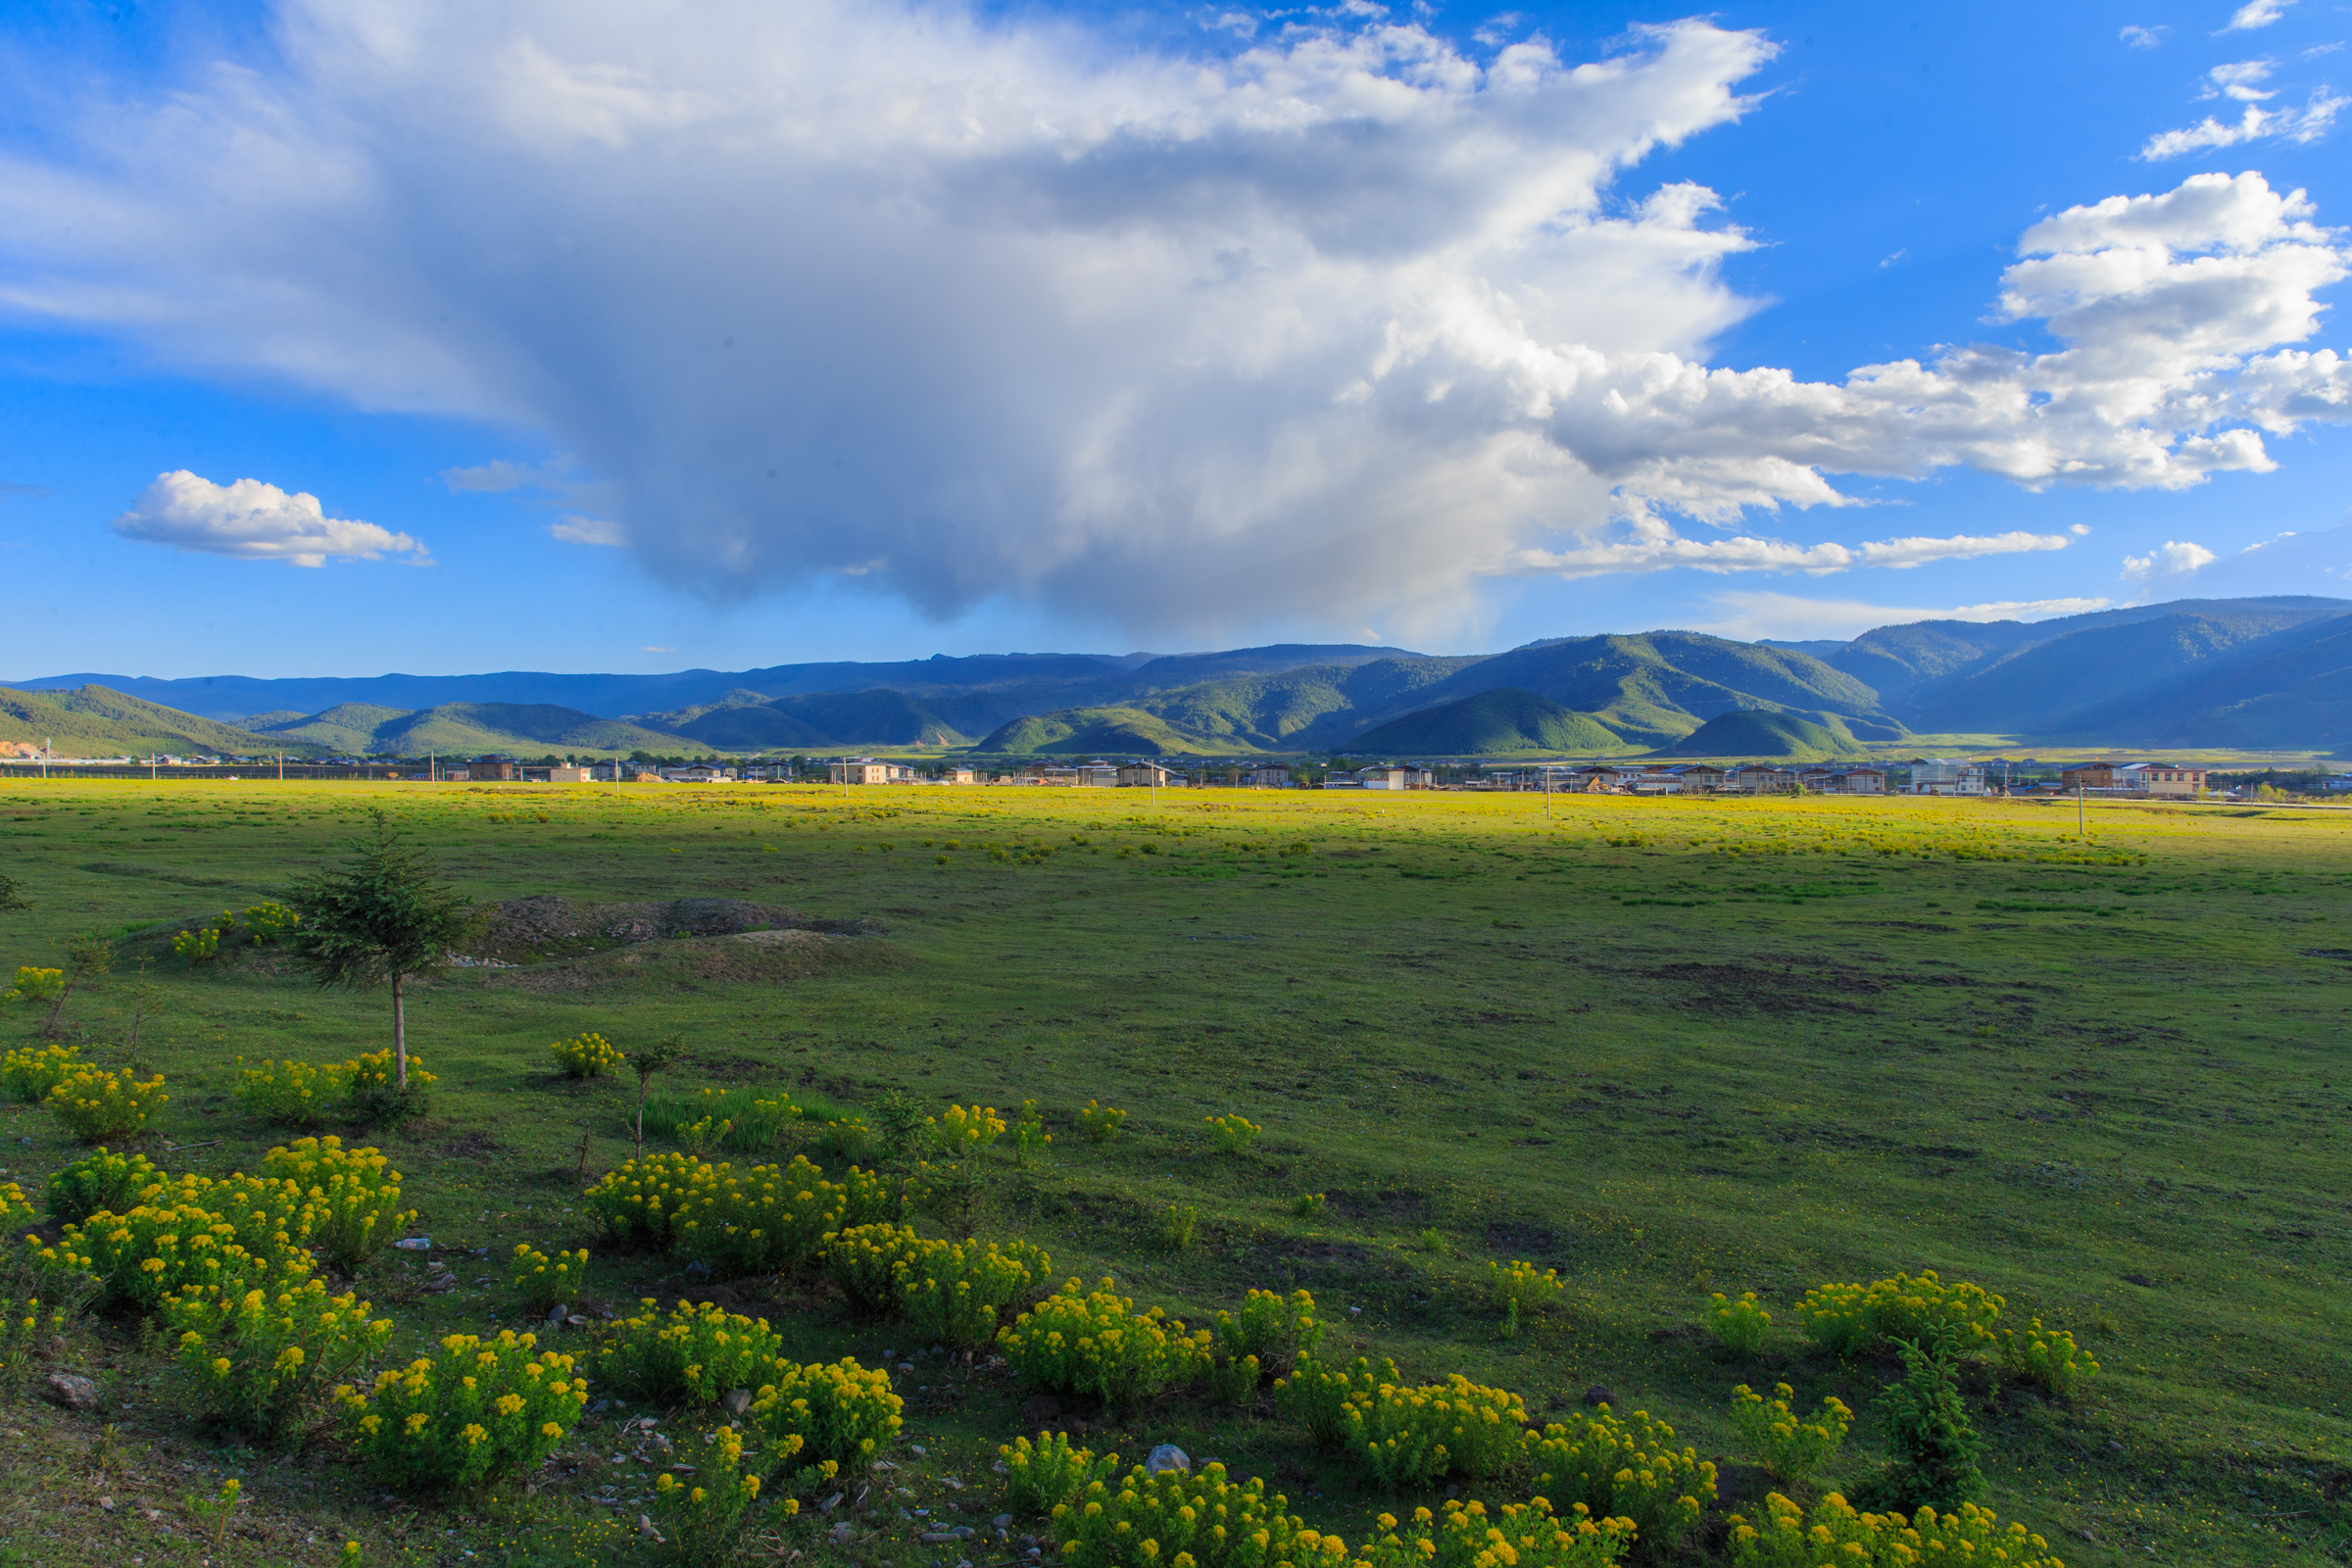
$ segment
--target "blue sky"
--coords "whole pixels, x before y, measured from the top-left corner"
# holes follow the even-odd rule
[[[2341,233],[2352,218],[2335,85],[2352,81],[2352,8],[2330,0],[2256,6],[1666,7],[1291,11],[1002,7],[982,13],[735,4],[417,7],[393,24],[368,7],[315,0],[274,10],[52,8],[0,61],[0,675],[642,670],[1018,649],[1176,650],[1284,640],[1377,640],[1446,651],[1676,624],[1746,636],[1842,636],[1882,620],[2257,591],[2343,593],[2352,469]]]

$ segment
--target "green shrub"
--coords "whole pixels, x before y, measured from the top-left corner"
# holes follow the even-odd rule
[[[295,930],[300,922],[299,913],[288,906],[271,900],[245,909],[242,917],[244,926],[256,944],[266,946],[272,945]]]
[[[1591,1414],[1578,1414],[1567,1423],[1546,1425],[1531,1448],[1535,1492],[1549,1498],[1584,1504],[1595,1518],[1632,1518],[1644,1544],[1664,1549],[1694,1526],[1716,1494],[1716,1466],[1699,1460],[1691,1447],[1674,1448],[1675,1429],[1640,1411],[1620,1420],[1606,1403]]]
[[[1374,1396],[1381,1386],[1404,1381],[1393,1361],[1384,1357],[1377,1364],[1360,1356],[1345,1371],[1334,1370],[1302,1354],[1291,1375],[1274,1383],[1274,1399],[1281,1412],[1303,1427],[1314,1441],[1327,1446],[1339,1445],[1348,1430],[1348,1409],[1352,1402]]]
[[[73,1316],[66,1308],[53,1306],[45,1310],[39,1298],[19,1300],[0,1298],[0,1384],[13,1384],[29,1368],[37,1348],[65,1331]]]
[[[1979,1461],[1984,1443],[1974,1432],[1958,1388],[1954,1345],[1960,1335],[1948,1326],[1935,1325],[1917,1341],[1896,1341],[1906,1366],[1906,1377],[1880,1396],[1885,1442],[1896,1459],[1886,1483],[1894,1494],[1919,1505],[1951,1508],[1976,1496],[1984,1483]]]
[[[236,1060],[241,1069],[234,1097],[239,1109],[272,1125],[295,1127],[311,1125],[332,1112],[347,1097],[348,1067],[338,1064],[314,1066],[291,1060],[266,1060],[257,1068],[243,1068],[244,1057]]]
[[[1210,1403],[1228,1406],[1243,1406],[1254,1400],[1264,1373],[1259,1358],[1254,1355],[1214,1361],[1205,1371],[1202,1382],[1202,1395]]]
[[[1294,1216],[1303,1218],[1315,1216],[1321,1212],[1326,1203],[1326,1195],[1321,1193],[1299,1194],[1292,1200],[1291,1211]]]
[[[1451,1498],[1438,1515],[1426,1507],[1416,1508],[1408,1522],[1384,1513],[1378,1520],[1379,1533],[1367,1544],[1359,1560],[1368,1568],[1606,1568],[1632,1550],[1637,1535],[1629,1519],[1593,1519],[1582,1503],[1573,1505],[1567,1517],[1554,1516],[1546,1499],[1537,1498],[1525,1504],[1501,1504],[1491,1511],[1481,1502]]]
[[[355,1374],[387,1345],[394,1325],[388,1320],[368,1320],[369,1304],[349,1294],[331,1298],[318,1279],[283,1278],[265,1286],[186,1288],[164,1300],[159,1315],[166,1326],[179,1331],[177,1357],[202,1402],[216,1416],[242,1431],[267,1439],[282,1438],[299,1427],[338,1380]]]
[[[39,1102],[60,1084],[79,1070],[78,1048],[63,1044],[36,1048],[28,1047],[15,1049],[0,1056],[0,1093],[19,1102]]]
[[[1761,1345],[1772,1320],[1752,1291],[1743,1293],[1736,1301],[1719,1293],[1714,1294],[1706,1317],[1707,1324],[1724,1349],[1737,1356],[1751,1355]]]
[[[342,1065],[346,1114],[359,1125],[368,1127],[393,1127],[422,1116],[430,1109],[432,1088],[438,1077],[423,1068],[422,1058],[413,1051],[408,1056],[408,1082],[405,1088],[400,1085],[393,1051],[389,1049],[364,1054]]]
[[[588,1208],[617,1237],[681,1251],[726,1276],[769,1272],[814,1260],[829,1235],[865,1225],[898,1221],[905,1206],[896,1186],[871,1173],[851,1167],[840,1184],[826,1182],[819,1167],[797,1155],[788,1166],[760,1165],[741,1170],[682,1153],[633,1159],[604,1177],[585,1194]]]
[[[1192,1381],[1209,1364],[1211,1336],[1206,1330],[1189,1336],[1182,1321],[1168,1319],[1160,1307],[1134,1313],[1132,1300],[1115,1296],[1107,1278],[1089,1294],[1075,1277],[1002,1333],[999,1341],[1014,1370],[1035,1386],[1054,1391],[1097,1396],[1111,1410],[1121,1410],[1166,1388]]]
[[[866,1368],[848,1356],[835,1363],[778,1364],[750,1406],[749,1418],[761,1435],[767,1454],[778,1462],[778,1473],[789,1476],[808,1470],[827,1480],[842,1469],[861,1471],[873,1462],[902,1428],[904,1401],[892,1389],[887,1370]]]
[[[2036,1316],[2025,1334],[2007,1330],[2001,1334],[2003,1366],[2013,1375],[2037,1384],[2051,1399],[2070,1398],[2083,1379],[2099,1372],[2099,1363],[2085,1350],[2079,1348],[2071,1332],[2063,1330],[2045,1331]]]
[[[1450,1475],[1476,1479],[1497,1474],[1518,1459],[1523,1451],[1527,1415],[1519,1396],[1505,1390],[1478,1385],[1456,1373],[1441,1384],[1417,1386],[1382,1383],[1368,1394],[1351,1395],[1341,1414],[1340,1449],[1390,1490],[1419,1489]]]
[[[677,1302],[667,1314],[662,1313],[654,1298],[641,1299],[642,1312],[617,1322],[598,1352],[594,1370],[600,1384],[665,1408],[713,1405],[732,1390],[755,1390],[768,1379],[783,1343],[765,1322],[724,1312],[713,1303]]]
[[[1844,1356],[1871,1349],[1880,1344],[1914,1339],[1940,1325],[1951,1332],[1953,1353],[1966,1354],[1993,1348],[1993,1329],[2004,1300],[1966,1281],[1946,1286],[1933,1269],[1916,1278],[1901,1273],[1870,1285],[1831,1284],[1809,1291],[1796,1309],[1802,1329],[1818,1348]]]
[[[79,1225],[98,1212],[123,1213],[136,1206],[144,1193],[167,1183],[165,1175],[141,1154],[119,1155],[102,1146],[65,1166],[51,1176],[43,1189],[46,1211],[60,1223]]]
[[[1770,1402],[1743,1384],[1735,1390],[1732,1424],[1751,1452],[1772,1475],[1786,1481],[1805,1482],[1834,1456],[1842,1444],[1852,1423],[1852,1410],[1834,1396],[1826,1397],[1810,1420],[1799,1417],[1789,1405],[1794,1392],[1788,1384],[1779,1384]]]
[[[175,933],[172,942],[172,954],[191,968],[209,965],[217,958],[221,933],[213,926],[209,925]]]
[[[401,1211],[402,1176],[379,1151],[369,1148],[344,1150],[338,1137],[307,1138],[270,1150],[263,1161],[264,1177],[295,1184],[305,1196],[311,1212],[308,1246],[347,1276],[393,1243],[401,1229],[416,1218],[415,1211]]]
[[[1507,1266],[1490,1262],[1490,1293],[1494,1304],[1514,1316],[1532,1316],[1547,1310],[1555,1304],[1566,1289],[1554,1269],[1539,1273],[1533,1265],[1522,1260],[1514,1260]]]
[[[921,1337],[964,1348],[980,1348],[995,1342],[1001,1313],[1030,1298],[1047,1281],[1052,1267],[1050,1254],[1029,1243],[933,1243],[897,1265],[900,1308]]]
[[[650,1508],[672,1554],[688,1564],[720,1563],[734,1559],[745,1529],[745,1517],[761,1491],[760,1476],[743,1471],[744,1442],[731,1427],[722,1426],[687,1452],[693,1461],[689,1480],[665,1471],[657,1478]],[[797,1499],[787,1499],[786,1513],[797,1512]]]
[[[379,1374],[365,1394],[346,1386],[336,1391],[347,1432],[370,1480],[417,1491],[455,1491],[473,1488],[514,1471],[535,1467],[558,1446],[584,1406],[587,1383],[572,1376],[572,1358],[552,1351],[535,1353],[535,1338],[504,1330],[492,1341],[457,1333],[440,1341],[438,1353]]]
[[[0,1002],[12,1001],[34,1004],[51,1004],[62,1000],[67,989],[64,969],[33,966],[20,966],[10,989],[5,993],[0,993]]]
[[[1197,1205],[1170,1205],[1161,1214],[1158,1230],[1160,1243],[1171,1251],[1189,1250],[1197,1238],[1200,1212]]]
[[[1046,1131],[1042,1115],[1035,1100],[1025,1100],[1021,1105],[1018,1119],[1012,1127],[1013,1152],[1017,1162],[1026,1166],[1052,1144],[1052,1135]]]
[[[1229,1359],[1253,1358],[1277,1374],[1288,1371],[1299,1358],[1311,1355],[1325,1334],[1311,1295],[1302,1288],[1286,1297],[1275,1292],[1249,1290],[1240,1314],[1219,1313],[1215,1328],[1217,1353]]]
[[[128,1067],[113,1073],[94,1068],[77,1067],[51,1090],[43,1102],[70,1134],[87,1145],[139,1132],[170,1099],[162,1091],[166,1080],[157,1075],[140,1084]]]
[[[1125,1110],[1102,1105],[1092,1099],[1080,1111],[1080,1126],[1092,1142],[1106,1143],[1120,1134],[1127,1115]]]
[[[584,1248],[573,1252],[559,1251],[551,1257],[527,1244],[519,1244],[514,1250],[514,1259],[516,1270],[513,1283],[528,1310],[544,1313],[557,1305],[579,1301],[591,1256]]]
[[[152,1313],[167,1297],[189,1287],[245,1288],[268,1281],[309,1274],[314,1262],[306,1246],[314,1214],[296,1184],[235,1177],[220,1181],[191,1175],[144,1192],[140,1202],[122,1215],[99,1210],[83,1225],[68,1225],[55,1247],[36,1250],[37,1262],[77,1271],[96,1279],[103,1305]]]
[[[1784,1495],[1772,1493],[1759,1519],[1730,1516],[1729,1556],[1736,1568],[1877,1568],[1881,1565],[1938,1563],[1980,1563],[2007,1568],[2064,1568],[2044,1539],[2014,1522],[2003,1528],[1994,1513],[1968,1503],[1945,1515],[1924,1506],[1914,1515],[1858,1513],[1841,1495],[1828,1494],[1808,1512]]]

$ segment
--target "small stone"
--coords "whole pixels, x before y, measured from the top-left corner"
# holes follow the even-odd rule
[[[1617,1396],[1605,1387],[1596,1385],[1590,1388],[1583,1395],[1583,1401],[1587,1406],[1614,1405],[1617,1401]]]
[[[919,1538],[921,1544],[929,1545],[956,1544],[960,1540],[953,1531],[929,1531],[922,1534]]]
[[[994,1527],[1000,1531],[1008,1531],[1014,1517],[1008,1513],[997,1515],[992,1522]]]
[[[942,1477],[942,1486],[951,1491],[963,1491],[963,1484],[958,1477]]]
[[[567,1303],[556,1303],[545,1316],[544,1327],[552,1332],[562,1327],[569,1316]]]
[[[690,1262],[684,1271],[685,1278],[698,1280],[706,1280],[710,1278],[712,1271],[708,1263],[700,1259]]]
[[[841,1504],[844,1499],[845,1494],[837,1493],[819,1502],[818,1506],[819,1512],[828,1513]]]
[[[833,1525],[828,1532],[828,1536],[837,1544],[846,1544],[852,1537],[855,1527],[852,1521],[845,1519]]]
[[[641,1513],[638,1522],[638,1528],[641,1536],[657,1543],[661,1543],[664,1540],[648,1514]]]
[[[897,1371],[901,1373],[911,1373],[915,1370],[911,1362],[902,1362],[897,1366]]]
[[[1170,1471],[1183,1471],[1189,1473],[1191,1468],[1191,1458],[1179,1447],[1171,1444],[1162,1444],[1153,1447],[1148,1455],[1145,1466],[1147,1474],[1155,1475]]]
[[[102,1510],[112,1513],[116,1508],[116,1501],[110,1496],[102,1496],[98,1500],[98,1505]]]
[[[564,1320],[566,1326],[575,1329],[590,1327],[591,1321],[587,1316],[579,1314],[572,1314]]]
[[[95,1408],[98,1402],[97,1387],[91,1379],[74,1374],[53,1373],[47,1377],[42,1390],[43,1397],[68,1409],[79,1411]]]
[[[2122,1277],[2125,1282],[2144,1289],[2154,1289],[2154,1281],[2142,1273],[2126,1273]]]
[[[413,1251],[429,1251],[432,1246],[430,1239],[425,1237],[400,1239],[393,1244],[396,1249]]]
[[[753,1396],[750,1389],[738,1388],[725,1393],[720,1401],[723,1409],[732,1417],[741,1417],[750,1406]]]
[[[927,1448],[920,1445],[911,1445],[909,1450],[915,1457],[927,1457]]]

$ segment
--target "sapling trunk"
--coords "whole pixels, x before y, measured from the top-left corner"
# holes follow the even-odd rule
[[[403,989],[403,976],[397,971],[390,976],[393,1017],[395,1069],[396,1088],[404,1094],[408,1086],[408,1056],[405,1040],[405,1012]]]

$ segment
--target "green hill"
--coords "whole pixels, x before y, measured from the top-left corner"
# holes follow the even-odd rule
[[[692,738],[718,749],[738,751],[875,745],[899,746],[917,745],[962,746],[970,743],[971,734],[929,703],[896,690],[877,688],[845,693],[805,694],[773,698],[739,690],[718,703],[641,718],[642,723]]]
[[[411,716],[410,710],[347,702],[312,715],[257,715],[248,725],[285,740],[309,743],[335,754],[362,755],[381,750],[374,741],[379,730]]]
[[[1599,753],[1625,750],[1624,742],[1591,716],[1573,711],[1529,691],[1501,687],[1416,712],[1360,734],[1350,746],[1371,754],[1478,757],[1527,753]]]
[[[1672,746],[1662,749],[1664,755],[1711,759],[1818,760],[1859,750],[1826,725],[1782,712],[1753,710],[1740,710],[1720,713]]]
[[[1670,744],[1699,728],[1706,715],[1762,706],[1838,718],[1858,736],[1895,740],[1907,732],[1882,710],[1872,689],[1810,655],[1688,632],[1666,631],[1634,636],[1600,636],[1535,643],[1465,666],[1417,694],[1416,704],[1464,696],[1499,686],[1527,690],[1571,710],[1590,714],[1613,733],[1646,747]]]
[[[15,749],[49,744],[56,755],[71,757],[175,755],[251,755],[282,751],[307,756],[314,750],[306,744],[216,722],[91,684],[69,690],[31,691],[0,688],[0,741]]]
[[[1019,756],[1156,756],[1255,750],[1181,730],[1155,715],[1137,709],[1112,707],[1069,710],[1011,720],[985,738],[975,750],[986,753]]]

